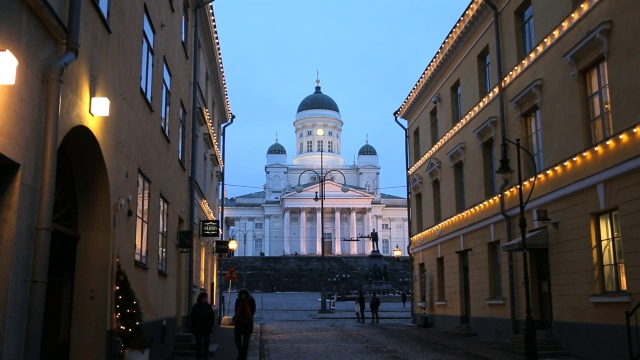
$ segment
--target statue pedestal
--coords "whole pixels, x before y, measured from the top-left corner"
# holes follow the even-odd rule
[[[383,259],[383,255],[377,250],[373,250],[369,256],[369,264],[368,273],[363,284],[362,289],[365,293],[370,293],[375,292],[379,294],[386,292],[392,291],[393,289],[389,281],[389,275],[387,272]]]

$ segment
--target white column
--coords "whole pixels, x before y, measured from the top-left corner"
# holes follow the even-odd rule
[[[322,239],[321,208],[319,207],[317,208],[316,209],[316,218],[317,216],[316,223],[316,254],[321,254],[322,248]]]
[[[287,207],[285,210],[284,219],[284,250],[285,254],[290,254],[290,211]]]
[[[356,210],[355,208],[351,208],[349,209],[350,213],[350,219],[349,223],[350,227],[350,237],[354,240],[357,236],[356,231]],[[352,254],[356,254],[358,253],[357,246],[358,243],[354,241],[355,242],[351,242],[351,248],[349,253]]]
[[[300,208],[300,250],[301,254],[306,254],[307,252],[307,241],[308,243],[306,228],[306,208]]]
[[[340,254],[342,253],[341,244],[341,236],[340,227],[341,223],[340,219],[341,209],[336,207],[334,212],[335,216],[335,227],[334,238],[335,236],[334,254]]]
[[[270,255],[270,215],[265,215],[264,220],[264,246],[263,251],[266,257]]]

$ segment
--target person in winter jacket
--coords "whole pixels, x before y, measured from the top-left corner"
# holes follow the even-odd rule
[[[374,292],[370,301],[370,307],[372,318],[371,324],[372,323],[377,323],[379,322],[379,318],[378,311],[380,305],[380,301],[378,297],[377,297],[375,293]]]
[[[196,360],[207,359],[209,353],[210,335],[212,331],[215,320],[215,316],[211,304],[208,303],[207,298],[207,293],[203,292],[198,295],[197,304],[194,304],[191,311],[190,322],[191,333],[194,335],[196,344]]]
[[[253,331],[253,319],[256,309],[255,299],[253,298],[248,290],[243,288],[238,291],[238,297],[235,303],[235,313],[233,318],[235,341],[238,352],[238,359],[243,360],[247,359],[248,349],[251,335]]]

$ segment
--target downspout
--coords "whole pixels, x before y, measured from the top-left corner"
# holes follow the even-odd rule
[[[498,95],[501,138],[501,151],[500,168],[496,173],[501,174],[512,173],[509,163],[508,152],[508,144],[506,140],[506,121],[504,109],[504,93],[502,85],[503,74],[502,73],[501,48],[499,17],[499,11],[496,5],[492,1],[486,0],[482,0],[493,10],[493,17],[496,48],[496,59],[499,96]],[[513,254],[510,250],[508,253],[510,309],[512,333],[517,335],[518,331],[516,315],[515,290],[515,279]],[[500,201],[501,215],[505,218],[507,242],[512,240],[511,220],[505,209],[504,197],[502,195],[509,184],[509,179],[505,179],[500,188]]]
[[[226,128],[232,124],[235,118],[235,115],[231,114],[231,118],[227,122],[222,125],[221,135],[222,139],[222,163],[223,165],[221,175],[222,173],[221,190],[219,192],[221,196],[220,207],[220,218],[221,240],[224,240],[226,235],[224,211],[225,207],[225,173],[226,137]],[[218,276],[217,285],[219,297],[218,314],[219,323],[224,315],[223,309],[224,303],[222,288],[220,286],[222,280],[222,276],[219,265],[218,257],[216,257],[217,264],[216,265],[216,269],[218,269]]]
[[[397,111],[394,115],[394,119],[397,124],[402,128],[404,132],[405,144],[405,172],[406,182],[407,204],[407,210],[408,240],[407,253],[409,257],[410,263],[410,271],[409,275],[410,280],[411,302],[411,316],[412,322],[415,322],[414,313],[414,298],[415,300],[413,285],[413,256],[410,251],[411,247],[411,219],[410,182],[408,173],[409,171],[409,148],[408,129],[398,121]]]
[[[40,353],[48,276],[49,257],[52,228],[53,209],[55,196],[55,185],[57,161],[57,150],[59,118],[62,77],[65,70],[77,59],[79,51],[80,24],[81,14],[81,0],[71,0],[69,6],[67,39],[65,52],[49,67],[45,80],[47,97],[46,101],[42,164],[42,175],[37,220],[35,230],[34,255],[33,255],[26,337],[24,346],[25,352],[25,359],[35,360],[40,358]]]

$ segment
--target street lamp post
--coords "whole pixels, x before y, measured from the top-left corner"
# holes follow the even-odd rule
[[[536,177],[534,176],[531,189],[527,201],[523,200],[522,176],[521,161],[521,150],[528,154],[531,158],[535,168],[535,158],[530,152],[520,146],[520,138],[514,142],[505,138],[503,141],[516,145],[517,151],[517,167],[519,195],[519,226],[521,233],[523,261],[523,279],[525,290],[525,310],[526,314],[525,321],[525,355],[527,360],[537,359],[537,350],[535,325],[531,313],[532,313],[530,297],[530,290],[526,234],[527,222],[524,213],[526,206],[535,186],[535,181]],[[502,171],[500,173],[504,180],[507,180],[513,171]]]
[[[319,313],[324,313],[328,312],[326,305],[326,291],[324,279],[325,279],[325,258],[324,235],[324,210],[325,188],[326,176],[332,172],[339,172],[343,177],[344,182],[340,190],[345,193],[349,191],[349,187],[346,183],[346,177],[340,170],[330,170],[323,174],[323,152],[320,148],[320,174],[314,170],[305,170],[299,174],[298,183],[294,190],[299,193],[303,191],[303,186],[300,184],[300,180],[303,174],[308,172],[313,173],[318,177],[320,188],[320,197],[316,191],[315,201],[320,200],[321,222],[320,233],[321,239],[321,272],[320,276],[321,292],[321,305]],[[318,135],[324,134],[319,131],[323,129],[318,129]]]
[[[243,233],[243,256],[246,256],[246,249],[247,237],[247,233],[253,233],[254,239],[257,235],[254,230],[236,230],[236,234],[240,232]]]

